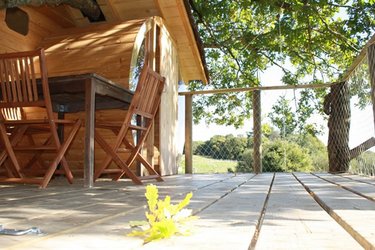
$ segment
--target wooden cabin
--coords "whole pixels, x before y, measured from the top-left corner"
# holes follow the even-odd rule
[[[192,20],[188,3],[183,0],[126,0],[120,1],[98,0],[86,0],[89,4],[94,4],[100,13],[99,18],[93,18],[88,15],[86,10],[78,8],[74,1],[65,1],[70,4],[62,4],[57,6],[43,5],[24,5],[6,9],[1,4],[0,16],[1,20],[0,25],[1,38],[0,43],[0,53],[31,50],[41,47],[45,49],[49,76],[73,75],[83,73],[96,73],[114,82],[131,89],[135,86],[137,79],[137,73],[145,60],[158,72],[166,78],[166,86],[164,90],[158,116],[152,136],[149,136],[147,147],[144,151],[154,161],[154,165],[162,175],[171,175],[177,173],[176,159],[178,154],[176,146],[178,83],[182,81],[187,83],[191,80],[200,80],[207,83],[208,77],[203,54],[197,33]],[[67,157],[72,168],[76,170],[83,170],[83,139],[84,133],[81,129]],[[123,120],[124,110],[105,110],[96,112],[97,119],[118,120]],[[27,26],[17,27],[11,15],[13,11],[21,15],[22,22],[27,22]],[[104,156],[104,152],[99,149],[95,153],[95,162],[100,161]],[[26,109],[25,115],[34,116],[38,115],[38,111],[34,109]],[[85,118],[84,113],[73,113],[66,115]],[[106,136],[112,136],[109,132]]]

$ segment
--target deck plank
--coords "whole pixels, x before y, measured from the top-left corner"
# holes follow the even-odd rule
[[[64,242],[63,237],[73,238],[79,231],[79,235],[88,230],[87,235],[94,235],[98,232],[105,232],[100,228],[112,228],[109,232],[113,232],[113,228],[119,228],[121,226],[116,226],[117,221],[121,221],[122,232],[113,236],[126,242],[124,235],[126,235],[126,225],[128,225],[130,220],[134,220],[144,218],[144,206],[146,202],[144,197],[145,187],[132,185],[124,190],[112,190],[107,188],[103,190],[111,194],[102,195],[103,189],[96,189],[82,190],[81,195],[73,194],[77,197],[73,200],[65,200],[66,195],[62,189],[60,196],[53,197],[54,201],[50,201],[51,197],[47,196],[43,199],[39,197],[36,201],[18,208],[19,213],[29,215],[21,218],[14,215],[16,223],[10,223],[17,228],[27,228],[32,225],[37,226],[42,229],[47,229],[48,236],[38,239],[36,239],[31,236],[26,236],[23,238],[30,238],[29,243],[20,243],[20,247],[26,244],[30,247],[38,242],[38,247],[45,245],[48,250],[50,242]],[[229,191],[232,187],[225,182],[232,179],[234,175],[200,175],[198,176],[186,176],[179,178],[172,177],[161,183],[157,183],[161,198],[167,194],[173,197],[181,197],[190,191],[197,191],[210,188],[217,194],[211,196],[211,200],[222,195],[223,189],[215,184],[226,186]],[[39,214],[34,208],[39,206],[43,203],[47,203],[44,211],[39,210]],[[3,242],[5,247],[9,243],[9,247],[14,244],[14,238],[7,237],[11,242]],[[94,198],[87,193],[96,194]],[[26,218],[34,213],[35,217]],[[138,240],[138,246],[142,240]],[[238,183],[243,180],[237,180]],[[211,186],[217,187],[212,189]],[[127,240],[132,241],[129,237]]]
[[[297,173],[296,176],[303,184],[315,197],[337,222],[347,231],[366,249],[375,249],[375,202],[362,197],[349,191],[339,187],[337,185],[330,183],[310,174]]]
[[[198,212],[199,220],[194,222],[195,233],[188,237],[176,237],[163,241],[155,242],[145,245],[142,249],[203,249],[248,249],[259,217],[273,176],[272,174],[262,174],[250,179],[238,187],[227,195],[199,213]],[[197,197],[195,198],[206,200],[210,195]]]
[[[40,250],[53,249],[184,249],[248,249],[272,181],[273,174],[254,175],[250,174],[216,174],[214,175],[183,175],[166,177],[164,182],[147,181],[158,186],[161,199],[169,194],[174,202],[180,201],[188,192],[193,191],[193,198],[189,206],[200,218],[193,222],[193,235],[186,237],[174,237],[170,239],[151,243],[142,246],[142,239],[126,236],[131,230],[129,224],[130,220],[143,220],[146,202],[144,196],[145,186],[137,186],[128,181],[113,182],[109,181],[98,182],[95,189],[85,189],[79,181],[72,185],[67,185],[65,180],[61,182],[54,180],[46,190],[40,191],[36,186],[2,186],[0,197],[0,223],[9,228],[28,228],[35,225],[48,234],[44,236],[0,236],[0,249],[36,249]],[[288,243],[287,247],[291,249],[299,247],[306,248],[304,237],[309,238],[317,246],[324,246],[328,249],[333,245],[332,249],[346,249],[351,243],[341,247],[340,243],[353,241],[352,236],[346,235],[340,238],[340,228],[333,228],[330,222],[326,228],[327,221],[332,220],[315,202],[311,197],[291,175],[278,173],[268,204],[269,209],[260,232],[257,248],[264,249],[263,238],[269,229],[272,237],[266,237],[267,241],[275,242],[284,240],[280,245]],[[295,174],[306,185],[315,190],[324,201],[332,199],[337,201],[336,213],[344,213],[355,208],[360,208],[351,222],[354,226],[359,222],[364,223],[364,217],[369,223],[364,231],[373,232],[374,221],[372,216],[375,210],[372,206],[365,208],[364,204],[375,203],[309,174]],[[366,234],[360,231],[364,238],[375,238],[373,234]],[[348,201],[352,208],[344,209]],[[324,238],[319,236],[322,232],[326,234]],[[293,218],[297,213],[297,219]],[[282,216],[276,217],[277,213]]]
[[[169,240],[148,244],[142,248],[142,240],[137,238],[124,237],[131,230],[128,225],[130,220],[138,219],[144,219],[144,211],[137,211],[114,218],[110,220],[104,220],[97,224],[79,228],[79,236],[72,232],[65,233],[38,243],[38,249],[48,249],[57,243],[62,242],[65,249],[72,247],[76,244],[79,239],[86,239],[84,248],[99,249],[109,243],[113,248],[126,246],[126,249],[158,249],[159,247],[163,249],[180,249],[182,247],[189,250],[194,245],[196,250],[204,243],[210,249],[228,249],[228,243],[233,244],[233,242],[244,245],[246,250],[250,240],[251,236],[248,230],[243,230],[243,234],[246,234],[247,239],[242,240],[241,235],[235,236],[242,226],[249,227],[249,223],[244,223],[243,220],[248,220],[247,213],[240,212],[243,205],[239,204],[238,210],[233,211],[233,215],[228,209],[232,208],[233,203],[248,193],[249,200],[244,200],[243,204],[254,207],[258,200],[260,201],[257,196],[252,197],[250,190],[254,190],[267,189],[270,184],[258,177],[259,180],[249,181],[252,185],[247,187],[248,192],[244,193],[242,189],[248,185],[247,180],[252,178],[253,175],[241,175],[219,181],[210,185],[205,185],[195,190],[190,208],[193,208],[201,218],[194,223],[196,231],[191,237],[175,237]],[[207,236],[217,241],[217,233],[222,231],[225,227],[224,234],[229,232],[236,238],[232,242],[227,239],[221,239],[223,244],[219,245],[207,240]],[[262,204],[255,208],[253,224],[254,225]],[[99,239],[93,239],[93,235],[97,234],[97,232],[102,232]],[[183,198],[183,194],[171,198]],[[260,182],[265,182],[261,188]],[[254,198],[254,202],[250,201]]]
[[[322,209],[306,191],[300,183],[290,174],[277,173],[274,182],[270,195],[263,223],[255,249],[353,249],[358,249],[362,247],[334,220]]]
[[[319,173],[315,175],[325,180],[335,184],[347,190],[362,196],[368,199],[375,201],[375,185],[371,185],[370,183],[363,182],[342,177],[342,176],[326,173]]]
[[[347,173],[338,174],[345,178],[351,179],[354,180],[361,182],[363,182],[371,185],[375,185],[375,176],[369,177],[371,176],[356,175]]]

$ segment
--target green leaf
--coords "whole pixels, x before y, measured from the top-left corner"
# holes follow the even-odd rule
[[[151,212],[155,210],[158,198],[158,190],[156,186],[151,184],[146,187],[146,195],[145,195],[147,199],[148,203],[149,209]]]
[[[131,221],[130,223],[131,227],[141,227],[148,225],[147,229],[135,230],[128,234],[128,236],[144,237],[144,243],[146,243],[154,240],[158,240],[171,237],[176,234],[180,234],[187,235],[187,231],[182,227],[182,223],[197,217],[191,216],[191,211],[183,208],[188,205],[193,194],[190,191],[178,205],[171,204],[171,196],[166,196],[163,200],[158,198],[158,190],[156,186],[152,185],[148,185],[146,188],[146,192],[145,196],[147,200],[149,210],[145,214],[148,221]]]

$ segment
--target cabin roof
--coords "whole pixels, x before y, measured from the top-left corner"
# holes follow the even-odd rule
[[[146,19],[153,16],[159,16],[163,18],[170,33],[177,46],[182,77],[185,81],[196,80],[208,81],[208,74],[201,42],[194,23],[191,13],[190,6],[187,0],[96,0],[102,14],[100,20],[93,20],[85,15],[80,9],[71,7],[73,1],[65,1],[69,4],[62,4],[57,6],[47,5],[36,6],[24,5],[19,7],[29,13],[33,13],[31,20],[31,30],[35,26],[35,31],[45,37],[53,36],[57,33],[61,33],[61,29],[70,29],[74,27],[89,27],[105,23],[116,23],[139,19]],[[41,34],[40,26],[46,34]]]

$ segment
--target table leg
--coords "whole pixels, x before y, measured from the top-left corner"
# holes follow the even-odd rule
[[[94,179],[94,144],[95,122],[95,86],[93,80],[87,80],[85,86],[85,109],[86,113],[85,128],[85,146],[84,151],[85,149],[84,164],[84,186],[88,188],[92,188],[94,182],[93,177]]]
[[[57,129],[58,136],[61,144],[63,144],[64,140],[64,125],[62,124],[58,124]],[[58,119],[64,120],[63,119],[65,118],[65,114],[63,112],[59,112],[57,113],[58,115]],[[61,169],[61,163],[59,163],[57,167],[57,169]]]

